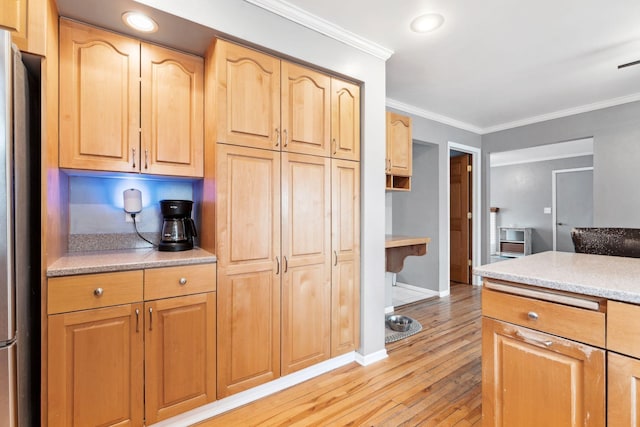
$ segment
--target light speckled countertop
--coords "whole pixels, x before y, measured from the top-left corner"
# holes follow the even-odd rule
[[[51,277],[105,272],[131,270],[150,268],[210,263],[218,261],[216,256],[200,248],[195,248],[191,250],[175,252],[162,252],[149,248],[145,249],[136,249],[71,253],[55,261],[47,270],[47,276]]]
[[[473,269],[473,274],[484,277],[520,283],[581,294],[602,297],[613,300],[634,303],[640,303],[640,259],[599,255],[558,252],[545,252],[510,260],[484,265]]]

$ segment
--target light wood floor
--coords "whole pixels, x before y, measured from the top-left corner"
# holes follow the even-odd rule
[[[423,330],[416,335],[387,345],[388,358],[366,367],[353,363],[199,424],[206,427],[223,426],[440,426],[481,426],[481,367],[480,288],[466,285],[452,285],[450,297],[422,302],[396,308],[396,312],[413,317],[423,325]]]

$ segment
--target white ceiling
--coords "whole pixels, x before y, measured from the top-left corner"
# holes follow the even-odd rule
[[[640,65],[618,70],[617,65],[640,59],[640,1],[634,0],[402,0],[321,0],[246,0],[275,8],[292,5],[394,52],[387,62],[387,91],[388,105],[480,133],[487,132],[609,106],[640,99]],[[414,17],[429,12],[437,12],[445,16],[445,25],[433,33],[417,34],[409,31],[409,24]]]
[[[617,70],[618,65],[640,59],[640,0],[363,0],[246,0],[384,58],[391,55],[387,61],[387,105],[478,133],[484,133],[632,101],[640,100],[640,65]],[[132,0],[110,0],[110,7],[105,9],[101,0],[57,0],[62,14],[124,32],[119,13],[108,14]],[[445,24],[434,33],[418,34],[409,31],[409,24],[414,17],[427,12],[438,12],[445,16]],[[181,30],[170,39],[157,42],[180,47],[190,42],[175,39],[186,34],[193,39],[194,32]],[[196,51],[201,49],[192,42],[191,47]],[[206,33],[208,29],[197,28]]]

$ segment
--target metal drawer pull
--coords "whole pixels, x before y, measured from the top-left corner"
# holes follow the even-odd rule
[[[102,296],[104,292],[103,288],[99,287],[100,288],[96,288],[93,293],[94,293],[95,296],[98,297]]]
[[[493,282],[487,280],[483,283],[486,288],[507,293],[518,296],[529,297],[546,301],[597,311],[600,309],[600,304],[598,300],[588,299],[551,291],[517,287]]]
[[[284,143],[284,147],[287,147],[288,145],[288,134],[286,129],[283,130]]]
[[[276,268],[276,273],[274,274],[278,275],[280,272],[280,263],[279,258],[280,257],[276,256],[276,261],[277,265]]]
[[[152,317],[153,309],[151,308],[149,308],[149,331],[152,331]]]
[[[333,145],[333,154],[336,154],[337,152],[337,146],[336,139],[334,138],[332,139]]]
[[[534,338],[528,337],[520,332],[521,331],[516,331],[515,334],[518,338],[536,345],[547,347],[547,348],[551,346],[554,342],[546,340],[541,340]]]
[[[287,273],[288,271],[288,261],[286,256],[283,257],[284,267],[284,271],[282,272]]]
[[[334,250],[334,254],[335,258],[334,266],[337,266],[338,262],[338,257],[337,252],[338,251]]]
[[[135,160],[136,153],[136,149],[134,148],[132,148],[132,168],[136,168],[136,158]]]
[[[136,320],[136,333],[140,332],[139,331],[139,309],[137,309],[135,310]]]
[[[187,279],[184,277],[183,277],[179,279],[179,284],[181,285],[185,285],[187,283]]]
[[[280,133],[278,128],[275,128],[276,137],[276,141],[275,146],[278,147],[280,143]]]
[[[527,315],[529,319],[533,320],[537,320],[539,319],[539,315],[536,312],[530,311]]]
[[[149,150],[147,149],[145,149],[145,169],[148,169],[148,156]]]

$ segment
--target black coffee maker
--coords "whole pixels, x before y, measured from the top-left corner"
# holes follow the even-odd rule
[[[163,223],[161,233],[161,241],[158,248],[159,251],[181,251],[193,249],[193,237],[197,236],[195,224],[191,216],[193,202],[188,200],[160,200],[161,212],[163,216]]]

